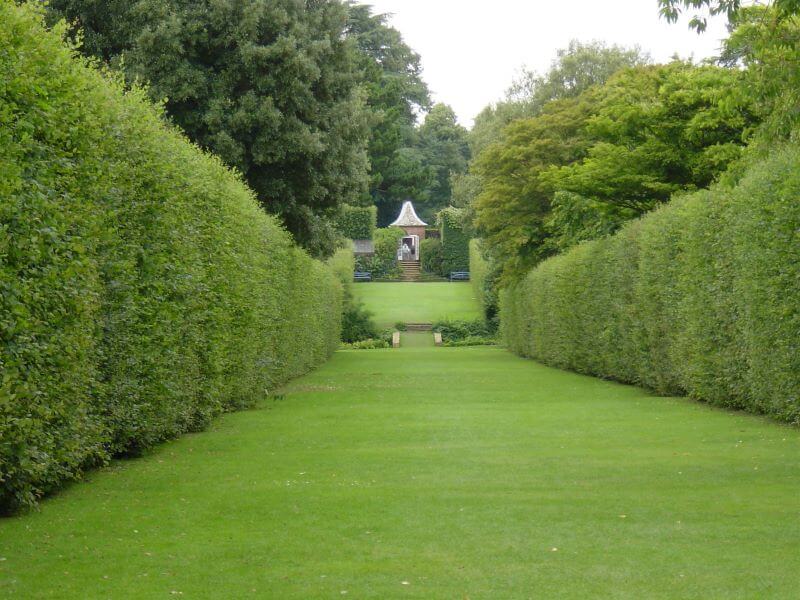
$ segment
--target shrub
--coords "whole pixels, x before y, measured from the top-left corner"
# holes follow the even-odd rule
[[[764,413],[789,423],[800,424],[800,192],[800,150],[788,147],[749,167],[743,179],[734,188],[720,186],[679,198],[625,227],[614,236],[582,244],[567,253],[547,260],[502,293],[502,334],[510,349],[552,365],[642,385],[664,394],[684,393],[713,404]]]
[[[373,235],[376,227],[377,219],[377,208],[374,206],[363,207],[347,205],[342,205],[335,224],[337,231],[345,237],[349,239],[373,239]]]
[[[353,292],[355,262],[352,248],[340,248],[327,262],[341,283],[343,291],[341,340],[345,343],[351,343],[370,339],[378,335],[377,328],[372,319],[372,313],[367,310]]]
[[[478,336],[469,336],[461,339],[447,341],[443,341],[443,345],[446,347],[460,347],[483,346],[496,345],[497,343],[495,339]]]
[[[386,349],[391,347],[391,344],[385,340],[381,339],[369,339],[342,345],[346,349],[361,350]]]
[[[136,453],[163,440],[205,426],[215,414],[254,403],[270,389],[324,361],[338,347],[341,318],[341,289],[330,269],[294,246],[288,234],[263,212],[239,177],[169,128],[139,90],[125,94],[122,85],[83,65],[61,41],[60,31],[46,32],[36,8],[0,2],[0,277],[0,509],[34,504],[43,493],[120,453]]]
[[[462,229],[461,209],[449,207],[441,210],[437,217],[440,226],[442,250],[442,265],[443,273],[448,274],[454,271],[467,271],[469,267],[469,238]]]
[[[441,241],[437,238],[426,238],[420,242],[420,252],[421,270],[425,273],[438,276],[446,276],[443,270],[443,254]]]
[[[351,343],[375,338],[378,334],[377,328],[372,318],[373,314],[364,307],[362,303],[353,302],[345,306],[342,323],[342,341],[346,343]]]
[[[374,278],[387,278],[400,277],[400,268],[396,258],[401,238],[405,235],[402,229],[395,227],[375,229],[374,236],[375,256],[359,256],[356,260],[356,270],[371,272]]]
[[[461,320],[447,320],[437,322],[433,325],[432,331],[441,333],[443,342],[445,346],[464,346],[487,345],[496,343],[492,332],[489,326],[482,320],[467,321]]]

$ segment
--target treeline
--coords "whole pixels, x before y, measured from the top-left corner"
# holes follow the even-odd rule
[[[800,326],[799,215],[797,210],[800,187],[796,174],[800,161],[797,146],[800,68],[800,18],[793,3],[743,7],[737,2],[662,0],[662,13],[671,18],[681,9],[704,5],[729,15],[731,33],[716,64],[695,65],[677,60],[665,65],[651,65],[639,52],[595,44],[575,44],[563,51],[547,76],[526,75],[510,92],[506,101],[484,111],[470,137],[475,158],[470,167],[468,193],[473,225],[483,240],[471,253],[487,313],[496,310],[497,291],[503,287],[502,329],[511,349],[550,364],[646,386],[662,393],[685,393],[713,403],[768,414],[791,423],[800,423],[800,367],[797,343]],[[702,16],[692,22],[702,30]]]
[[[333,224],[342,205],[377,206],[382,227],[394,219],[403,199],[414,198],[428,217],[449,202],[449,172],[464,172],[469,154],[465,129],[457,124],[453,111],[445,105],[432,106],[429,91],[421,75],[420,58],[381,14],[373,14],[371,7],[338,0],[299,2],[295,0],[196,1],[176,0],[139,0],[99,3],[94,0],[54,0],[48,4],[50,22],[65,18],[84,55],[100,60],[122,74],[128,84],[144,84],[151,100],[163,103],[166,115],[196,144],[220,157],[224,163],[240,171],[265,210],[278,216],[297,241],[318,258],[332,254],[338,239]],[[416,123],[423,112],[428,113],[421,126]]]
[[[277,221],[263,212],[253,194],[233,171],[186,140],[176,128],[169,128],[141,90],[126,91],[117,76],[93,69],[62,44],[62,28],[46,32],[38,9],[1,0],[0,11],[0,317],[0,510],[34,504],[43,493],[116,455],[136,453],[183,432],[201,429],[218,413],[250,405],[281,383],[323,362],[339,344],[342,291],[331,270],[298,248]]]

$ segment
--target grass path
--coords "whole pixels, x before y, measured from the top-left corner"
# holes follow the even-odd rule
[[[142,459],[118,462],[44,502],[40,512],[0,521],[0,597],[21,598],[590,598],[792,598],[800,589],[800,432],[754,417],[723,412],[685,400],[650,397],[638,389],[546,368],[497,348],[342,351],[327,366],[287,387],[285,397],[264,402],[256,410],[225,416],[207,433],[187,436]]]
[[[433,347],[435,344],[432,332],[428,331],[417,332],[413,331],[405,331],[401,333],[401,347],[406,348],[412,348]]]
[[[441,319],[472,320],[480,317],[480,309],[469,282],[399,283],[384,283],[375,282],[354,285],[355,293],[373,313],[377,325],[382,329],[390,327],[399,322],[414,322],[429,323]]]

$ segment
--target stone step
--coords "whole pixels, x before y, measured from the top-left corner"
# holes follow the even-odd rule
[[[404,282],[418,282],[421,274],[420,261],[401,261],[399,263],[402,272],[400,280]]]
[[[431,331],[432,327],[432,323],[406,323],[406,331]]]

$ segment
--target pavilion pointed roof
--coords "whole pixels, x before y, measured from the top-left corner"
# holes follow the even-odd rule
[[[394,222],[389,226],[406,227],[426,227],[428,224],[421,220],[416,213],[411,201],[405,201],[402,207],[400,214],[395,222]]]

